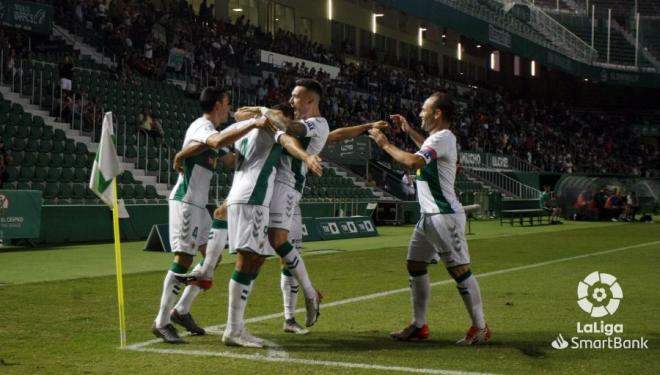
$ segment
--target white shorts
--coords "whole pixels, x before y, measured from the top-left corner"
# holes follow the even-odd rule
[[[293,247],[295,249],[300,251],[302,248],[303,237],[302,226],[302,217],[299,208],[296,208],[291,224],[288,236],[289,241]]]
[[[436,253],[442,261],[446,268],[469,264],[470,260],[468,248],[464,232],[466,218],[464,214],[440,214],[428,215],[422,214],[413,232],[409,246],[407,260],[430,263]]]
[[[72,89],[72,81],[66,78],[61,78],[60,83],[61,89],[67,91],[71,91]]]
[[[169,200],[169,236],[172,252],[178,252],[195,255],[198,247],[207,243],[209,233],[211,229],[211,217],[208,210],[175,200]]]
[[[290,187],[284,184],[276,183],[274,187],[273,193],[270,205],[270,218],[269,227],[283,229],[290,231],[292,226],[293,217],[297,206],[301,198],[301,193]]]
[[[229,251],[232,255],[238,250],[249,251],[264,256],[271,256],[276,254],[268,243],[268,228],[269,208],[263,206],[244,204],[233,204],[228,207],[228,220]]]

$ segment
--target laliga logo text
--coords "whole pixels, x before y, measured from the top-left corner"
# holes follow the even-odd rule
[[[577,290],[578,299],[577,303],[580,308],[594,318],[599,318],[614,314],[618,309],[623,296],[623,291],[614,275],[594,271],[578,283]],[[575,349],[648,349],[648,341],[642,337],[638,339],[627,339],[613,334],[624,334],[624,325],[620,323],[607,323],[601,320],[587,323],[577,322],[576,333],[581,334],[600,334],[607,337],[599,339],[585,339],[575,336],[567,340],[560,334],[551,344],[553,348],[561,350],[568,348]]]

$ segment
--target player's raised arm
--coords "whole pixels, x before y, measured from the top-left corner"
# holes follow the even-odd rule
[[[262,115],[262,108],[264,107],[240,107],[234,114],[234,119],[237,121],[244,121],[249,119],[258,117]]]
[[[321,158],[317,155],[311,155],[306,152],[295,137],[285,133],[281,133],[278,138],[278,143],[288,151],[291,156],[304,162],[308,168],[314,175],[321,176],[322,174],[323,168],[321,164]]]
[[[421,156],[401,150],[394,145],[390,143],[386,136],[378,129],[369,130],[369,137],[381,148],[386,152],[397,162],[409,168],[418,169],[424,166],[427,162]]]
[[[377,121],[375,122],[336,129],[330,132],[327,139],[326,143],[337,142],[347,139],[354,138],[366,132],[371,129],[377,129],[381,130],[389,128],[389,125],[384,121]]]
[[[194,141],[190,145],[179,151],[175,156],[173,162],[173,168],[180,172],[183,170],[183,161],[187,158],[193,157],[200,154],[209,148],[206,144]]]
[[[414,142],[418,147],[421,147],[425,140],[424,136],[417,132],[409,123],[405,117],[399,114],[394,114],[390,116],[390,119],[393,123],[401,128],[403,132],[407,134]]]
[[[268,120],[262,117],[258,119],[254,119],[237,123],[233,125],[221,132],[209,136],[205,142],[210,148],[217,149],[233,143],[251,131],[256,128],[266,128],[268,125]]]

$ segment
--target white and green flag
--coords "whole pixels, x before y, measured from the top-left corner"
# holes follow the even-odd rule
[[[104,117],[100,142],[93,165],[92,170],[89,187],[105,204],[112,208],[114,200],[112,182],[115,177],[123,173],[121,163],[117,155],[114,139],[113,129],[112,112],[107,112]]]

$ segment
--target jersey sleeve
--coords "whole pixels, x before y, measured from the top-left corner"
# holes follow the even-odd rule
[[[206,144],[209,137],[215,134],[219,133],[213,126],[212,122],[208,122],[198,127],[195,131],[190,134],[190,140],[205,144]]]
[[[319,119],[315,118],[308,119],[304,119],[300,121],[306,129],[306,133],[303,137],[310,137],[308,138],[314,137],[323,136],[322,131],[323,127]]]
[[[426,164],[430,163],[434,160],[441,158],[447,154],[451,146],[451,139],[448,135],[448,133],[436,133],[426,139],[422,145],[419,151],[416,152],[415,155],[421,156],[424,160]]]

